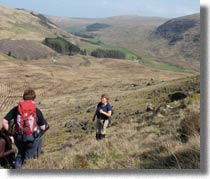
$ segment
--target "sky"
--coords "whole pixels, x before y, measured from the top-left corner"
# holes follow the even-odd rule
[[[170,18],[182,16],[200,12],[200,0],[0,0],[0,5],[3,5],[14,8],[21,8],[31,10],[43,14],[48,15],[69,17],[98,18],[109,17],[113,16],[126,15],[153,16]]]

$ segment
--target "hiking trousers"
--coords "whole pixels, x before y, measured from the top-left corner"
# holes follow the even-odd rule
[[[24,160],[28,160],[34,158],[38,158],[41,152],[42,144],[42,138],[41,138],[37,141],[31,142],[27,142],[19,141],[15,135],[15,144],[18,150],[18,152],[16,158],[15,165],[19,167],[21,167],[24,161]]]
[[[104,134],[102,135],[106,134],[106,128],[108,127],[109,121],[108,119],[106,120],[97,119],[96,124],[96,133],[100,134]]]

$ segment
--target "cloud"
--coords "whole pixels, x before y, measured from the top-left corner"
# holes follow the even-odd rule
[[[153,13],[162,13],[166,10],[164,9],[162,9],[164,8],[157,5],[145,4],[145,7],[143,8],[144,10],[145,11]]]
[[[105,0],[103,0],[102,3],[104,5],[108,5],[109,3],[109,1]]]

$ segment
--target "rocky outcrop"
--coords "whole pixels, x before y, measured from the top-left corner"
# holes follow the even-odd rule
[[[94,125],[92,123],[88,123],[88,121],[86,122],[78,120],[80,119],[72,118],[74,119],[70,119],[67,123],[66,121],[64,128],[65,127],[67,132],[79,132],[84,131],[89,132],[93,130],[94,130]]]

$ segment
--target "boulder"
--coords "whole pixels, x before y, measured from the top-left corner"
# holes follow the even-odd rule
[[[171,102],[178,101],[183,99],[187,97],[187,95],[183,92],[176,92],[174,93],[168,95],[168,96]]]

